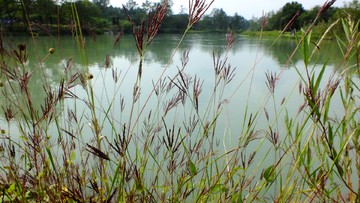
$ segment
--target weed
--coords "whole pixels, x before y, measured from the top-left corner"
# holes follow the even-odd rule
[[[27,44],[23,42],[14,47],[5,34],[0,36],[1,94],[5,102],[0,105],[8,127],[1,126],[0,145],[0,198],[2,202],[269,202],[359,202],[359,183],[353,180],[355,175],[360,179],[358,99],[359,88],[355,81],[359,74],[359,42],[358,25],[349,18],[341,20],[347,37],[346,41],[338,40],[343,56],[343,61],[338,67],[344,66],[339,75],[323,76],[328,63],[323,64],[318,74],[310,61],[313,56],[320,53],[319,48],[323,37],[317,42],[314,50],[310,52],[312,24],[302,35],[284,67],[278,72],[266,72],[264,78],[268,91],[262,103],[253,111],[249,110],[249,99],[254,90],[250,86],[248,96],[244,99],[245,113],[239,116],[241,131],[233,133],[229,128],[224,129],[224,150],[219,150],[220,142],[218,134],[219,122],[239,88],[250,74],[253,82],[255,69],[266,54],[297,18],[298,14],[290,21],[264,54],[256,56],[253,68],[245,75],[243,81],[235,81],[236,68],[229,63],[228,56],[237,41],[236,36],[232,31],[227,34],[223,52],[213,49],[212,56],[214,79],[206,106],[201,106],[206,84],[200,75],[186,73],[192,52],[187,49],[181,54],[181,63],[174,75],[165,75],[168,68],[190,28],[198,22],[214,1],[190,0],[188,26],[160,76],[152,84],[152,89],[143,102],[143,65],[146,51],[156,36],[165,16],[166,4],[159,7],[137,26],[125,8],[131,27],[139,61],[133,84],[123,84],[132,64],[124,74],[118,70],[109,54],[98,63],[105,68],[98,74],[91,72],[88,64],[86,40],[81,32],[81,25],[74,2],[72,5],[72,18],[68,25],[80,57],[70,56],[64,60],[64,75],[57,86],[48,85],[42,64],[57,53],[55,48],[49,48],[48,54],[40,59],[35,67],[28,67]],[[276,101],[277,87],[294,54],[300,51],[304,61],[302,71],[297,64],[293,69],[299,74],[292,91],[280,103]],[[34,90],[29,85],[37,73],[43,74],[43,100],[40,105],[35,100]],[[285,106],[297,86],[303,102],[295,114],[290,116]],[[343,115],[333,115],[330,108],[336,96],[341,97]],[[114,90],[113,94],[106,88],[106,81],[99,85],[98,80],[104,79],[110,68]],[[91,40],[96,44],[97,37],[94,26],[84,24]],[[151,96],[157,97],[157,105],[145,114],[145,109]],[[327,10],[336,1],[326,1],[315,20]],[[237,88],[226,98],[227,86],[236,82]],[[110,49],[120,43],[123,35],[122,30],[115,38]],[[120,94],[120,89],[132,89],[131,99]],[[227,147],[226,140],[237,134],[236,142]],[[31,24],[50,34],[47,28],[35,23]],[[267,122],[266,129],[258,129],[261,121]],[[261,24],[264,29],[268,19],[264,15]],[[81,61],[81,68],[74,65],[74,60]],[[274,107],[267,106],[271,97]],[[78,104],[83,104],[86,109],[80,109]],[[351,65],[353,58],[357,64]]]

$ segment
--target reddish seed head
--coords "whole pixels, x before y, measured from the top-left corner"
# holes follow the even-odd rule
[[[121,30],[116,37],[114,41],[113,45],[114,47],[121,38],[123,34],[123,30]]]
[[[46,28],[41,25],[36,23],[32,23],[34,26],[42,30],[48,34],[51,35],[50,31]]]
[[[201,18],[210,7],[214,1],[215,0],[210,1],[210,3],[209,4],[205,4],[206,0],[189,0],[189,25],[190,27],[199,21]]]
[[[318,17],[331,7],[336,1],[337,0],[333,0],[329,1],[326,1],[318,13],[317,16]]]
[[[227,43],[225,48],[227,52],[228,51],[235,45],[236,41],[236,36],[235,38],[234,34],[232,29],[231,32],[227,34],[226,33],[226,37]]]
[[[263,11],[263,13],[261,21],[261,25],[263,30],[266,25],[267,25],[268,21],[267,17],[266,16],[264,13]]]
[[[163,20],[166,15],[166,11],[167,3],[166,3],[161,7],[159,6],[156,10],[150,24],[150,16],[151,12],[150,11],[148,15],[147,32],[147,38],[146,40],[148,45],[151,43],[155,36],[157,34]]]

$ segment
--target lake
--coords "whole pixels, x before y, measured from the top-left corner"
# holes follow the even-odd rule
[[[130,121],[134,134],[133,143],[129,146],[134,147],[134,158],[136,145],[144,146],[149,140],[145,132],[152,132],[158,127],[154,143],[161,143],[166,129],[169,133],[180,132],[182,138],[186,136],[190,137],[189,148],[203,136],[209,136],[211,141],[207,144],[216,146],[216,152],[222,154],[239,146],[240,140],[244,141],[244,135],[253,129],[256,139],[247,145],[243,152],[248,155],[257,150],[254,163],[246,173],[259,175],[266,166],[270,166],[281,154],[273,155],[272,145],[266,138],[270,126],[278,133],[280,141],[284,140],[288,133],[284,124],[286,114],[291,118],[305,119],[306,114],[300,113],[299,108],[305,103],[304,96],[299,93],[299,75],[295,67],[305,76],[303,57],[298,51],[288,64],[288,60],[297,45],[295,39],[282,38],[272,46],[275,38],[264,38],[260,41],[256,38],[238,35],[236,43],[229,52],[225,53],[226,38],[225,34],[188,34],[170,61],[181,36],[177,34],[158,34],[144,55],[141,81],[139,81],[140,93],[132,111],[133,93],[138,71],[139,57],[132,35],[124,35],[117,44],[113,46],[115,35],[99,35],[95,43],[86,36],[85,52],[81,51],[74,37],[61,35],[60,42],[57,37],[36,37],[36,49],[32,38],[20,37],[9,37],[15,48],[18,43],[26,43],[29,56],[26,65],[26,70],[32,71],[48,53],[49,48],[55,48],[55,53],[49,56],[35,72],[28,84],[32,99],[40,112],[46,96],[43,85],[47,85],[54,89],[58,89],[60,81],[65,77],[67,82],[71,75],[77,72],[82,73],[88,67],[93,78],[87,81],[92,85],[94,92],[93,100],[101,129],[100,136],[112,141]],[[79,85],[70,89],[79,99],[68,99],[56,108],[56,113],[64,124],[60,129],[75,130],[84,142],[90,142],[96,139],[92,117],[88,102],[89,94]],[[336,41],[323,41],[318,47],[309,66],[318,74],[327,62],[320,88],[324,88],[329,78],[338,79],[343,69],[343,65],[339,65],[343,57]],[[215,77],[213,54],[221,54],[220,64],[225,62],[231,81],[225,82]],[[344,113],[338,91],[331,104],[329,115],[342,117]],[[8,125],[2,112],[0,123],[1,128],[12,134],[15,138],[19,129],[16,122]],[[267,86],[266,72],[280,76],[272,97]],[[164,84],[162,93],[157,94],[151,90],[165,69],[162,82],[173,85],[169,91]],[[191,84],[196,79],[198,83],[197,90],[202,90],[196,102],[193,97],[193,86],[186,87],[187,83]],[[58,139],[57,125],[51,125],[45,132],[53,139]],[[77,124],[71,123],[68,109],[72,109],[80,120]],[[177,74],[183,67],[182,63],[187,51],[189,57],[181,78]],[[201,129],[207,126],[210,130],[209,135],[203,135]],[[167,112],[166,106],[170,106],[173,97],[177,103]],[[192,130],[187,129],[195,119],[199,119]],[[110,66],[105,68],[105,59],[108,53]],[[10,104],[3,95],[0,99],[2,104]],[[65,66],[70,57],[74,57],[70,62],[71,70]],[[179,99],[175,98],[179,92],[185,93],[180,96],[188,99]],[[219,77],[226,77],[226,72],[222,71]],[[12,95],[21,99],[22,95]],[[311,50],[316,46],[310,44]],[[158,155],[166,152],[161,150]],[[119,78],[115,82],[115,75]],[[218,88],[214,92],[216,83]],[[180,91],[183,87],[187,91]],[[129,116],[133,110],[133,117]],[[353,79],[358,82],[358,78]],[[261,163],[261,167],[256,163]]]
[[[47,81],[51,86],[56,87],[65,74],[66,61],[73,56],[71,63],[75,70],[80,71],[88,63],[90,73],[94,75],[93,84],[98,101],[101,101],[103,106],[107,106],[112,98],[114,92],[118,91],[115,99],[114,112],[120,112],[119,104],[120,100],[119,94],[124,98],[124,103],[130,105],[137,73],[139,58],[132,35],[124,35],[119,43],[112,47],[115,35],[99,35],[95,44],[86,36],[86,58],[79,53],[75,38],[63,35],[60,39],[60,52],[58,39],[54,37],[36,37],[37,54],[32,38],[16,37],[11,37],[10,41],[15,45],[26,42],[29,56],[26,67],[37,67],[40,59],[46,56],[50,47],[54,47],[57,51],[45,60],[43,66]],[[296,41],[292,39],[280,39],[269,51],[268,49],[274,41],[273,37],[263,39],[259,45],[259,39],[238,35],[236,43],[227,55],[227,62],[234,70],[234,78],[226,87],[221,100],[227,100],[227,112],[221,115],[228,114],[219,120],[230,127],[233,132],[240,132],[239,123],[243,123],[243,119],[240,115],[244,115],[246,105],[249,112],[257,111],[268,94],[268,89],[266,85],[266,71],[278,74],[284,70],[275,90],[275,101],[279,106],[283,98],[288,96],[294,87],[297,88],[298,73],[294,69],[294,64],[299,70],[303,70],[304,66],[301,54],[297,52],[292,59],[289,65],[285,67],[288,59],[296,47]],[[200,112],[205,110],[213,93],[214,83],[214,75],[213,52],[222,54],[222,61],[226,42],[225,34],[188,34],[179,48],[165,73],[164,78],[175,76],[181,66],[181,59],[184,51],[189,51],[189,60],[183,72],[203,81],[202,91],[199,100]],[[141,84],[141,101],[138,105],[142,106],[151,92],[153,86],[166,66],[182,35],[174,34],[160,34],[154,40],[144,56],[143,73]],[[318,60],[314,72],[319,72],[324,63],[329,59],[323,78],[329,78],[335,71],[338,78],[337,67],[341,60],[340,49],[335,41],[324,41],[320,46],[320,55],[315,54],[313,58]],[[33,89],[34,99],[41,105],[44,96],[43,87],[44,82],[43,75],[40,70],[33,75],[42,79],[31,79],[29,86]],[[303,102],[297,91],[294,91],[293,95],[289,98],[285,107],[290,113],[296,113]],[[121,87],[114,85],[111,68],[116,68],[119,77],[119,81],[123,80]],[[157,105],[157,100],[153,94],[147,106],[150,110],[145,110],[143,114],[147,115],[152,108]],[[111,67],[106,70],[104,61],[107,53],[111,59]],[[268,112],[270,117],[274,116],[273,102],[269,100]],[[80,98],[86,97],[86,93],[79,88],[75,92]],[[266,128],[267,124],[260,121],[256,124]],[[122,115],[129,114],[127,107]],[[251,94],[248,93],[251,82]],[[254,69],[253,68],[256,61],[258,61]]]

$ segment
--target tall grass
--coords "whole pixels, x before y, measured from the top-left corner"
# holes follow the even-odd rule
[[[142,68],[146,51],[155,37],[165,15],[166,4],[150,14],[140,25],[134,25],[129,15],[139,59],[138,70],[132,85],[124,84],[125,78],[131,77],[129,69],[119,72],[112,63],[111,58],[107,54],[102,64],[105,68],[96,75],[91,74],[87,60],[86,45],[75,6],[72,7],[74,18],[69,25],[76,43],[75,50],[79,52],[82,67],[74,67],[72,55],[66,59],[64,74],[57,88],[44,82],[43,87],[45,98],[39,109],[34,101],[34,95],[28,84],[35,72],[43,74],[43,81],[47,79],[42,64],[58,50],[49,47],[48,55],[40,56],[38,67],[26,66],[28,54],[25,43],[13,46],[4,32],[0,37],[1,69],[1,96],[7,101],[1,104],[7,126],[1,126],[0,202],[270,202],[360,202],[358,190],[360,177],[358,99],[359,88],[355,81],[360,76],[358,47],[359,43],[358,25],[349,19],[341,19],[347,39],[337,39],[344,59],[338,67],[341,73],[324,79],[325,63],[318,74],[310,61],[312,57],[321,54],[320,50],[322,38],[317,42],[311,40],[311,25],[302,35],[294,52],[301,51],[304,62],[303,67],[293,66],[299,75],[291,93],[278,104],[275,99],[276,89],[286,68],[291,64],[292,54],[280,73],[266,72],[263,79],[269,90],[263,102],[253,111],[249,110],[249,98],[253,90],[249,89],[244,115],[239,115],[239,120],[243,120],[240,132],[233,132],[229,129],[224,129],[224,146],[223,151],[217,139],[218,118],[226,113],[225,109],[237,92],[238,88],[228,97],[224,96],[229,83],[235,83],[240,87],[249,75],[252,80],[257,65],[265,55],[258,55],[251,70],[242,81],[233,81],[236,71],[228,62],[228,53],[236,42],[236,36],[231,32],[227,35],[224,53],[213,51],[214,82],[207,106],[199,106],[204,80],[198,75],[186,74],[188,61],[191,57],[191,51],[184,51],[176,75],[166,75],[169,65],[188,31],[209,8],[213,1],[191,0],[189,7],[189,25],[169,61],[150,92],[141,92]],[[297,88],[304,101],[296,114],[290,115],[284,107]],[[335,96],[341,97],[343,115],[333,115],[330,108]],[[112,75],[114,92],[109,92],[104,81],[108,73]],[[120,93],[125,88],[133,90],[129,105]],[[91,41],[96,45],[96,35],[91,26],[86,25]],[[240,138],[231,147],[227,146],[225,141],[235,135]],[[335,1],[325,2],[317,17],[326,11]],[[150,96],[158,100],[156,107],[147,107]],[[265,118],[268,125],[267,129],[259,129],[260,118]],[[294,17],[274,41],[274,45],[297,16]],[[269,117],[269,102],[273,103],[274,118]],[[122,31],[114,39],[113,47],[121,40]],[[309,47],[310,43],[316,43],[315,49],[311,51]],[[98,85],[102,83],[101,92],[95,91]],[[85,128],[91,129],[91,135],[85,134]],[[81,109],[78,104],[82,104],[87,108]],[[264,16],[262,27],[267,23]],[[41,25],[34,25],[46,31]]]

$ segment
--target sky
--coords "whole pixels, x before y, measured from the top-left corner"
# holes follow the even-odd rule
[[[208,12],[209,14],[213,8],[222,8],[229,16],[233,16],[236,12],[240,15],[249,20],[253,17],[261,17],[263,11],[266,13],[272,11],[272,10],[276,12],[288,2],[295,1],[293,0],[215,0]],[[317,5],[322,6],[327,0],[297,0],[297,2],[302,4],[305,9],[310,9]],[[188,12],[188,8],[189,0],[173,0],[174,4],[172,8],[174,13],[179,13],[182,4],[186,8],[187,8],[186,12]],[[110,0],[110,3],[114,6],[118,7],[122,5],[122,4],[126,4],[127,0]],[[353,0],[337,0],[333,6],[338,7],[342,7],[344,4],[344,2],[350,2]],[[141,7],[142,3],[146,1],[145,0],[135,0]],[[159,0],[149,0],[152,2],[159,2]],[[210,0],[206,0],[206,2],[210,2]]]

